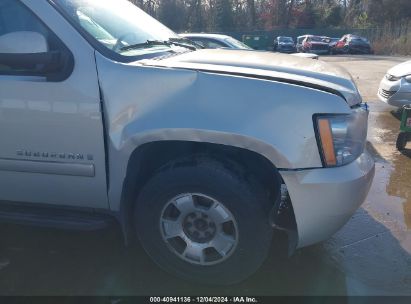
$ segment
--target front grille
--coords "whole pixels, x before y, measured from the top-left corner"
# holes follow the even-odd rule
[[[397,91],[389,91],[382,89],[380,89],[380,94],[383,98],[388,99],[392,97],[393,95],[397,93]]]
[[[279,49],[277,50],[282,51],[294,51],[295,49],[291,46],[282,46],[277,48]]]

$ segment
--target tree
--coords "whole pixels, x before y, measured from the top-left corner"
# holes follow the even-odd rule
[[[399,24],[405,24],[411,21],[411,0],[129,0],[176,31],[219,31],[217,32],[252,30],[297,27],[309,28],[316,27],[326,28],[331,27],[352,28],[358,27],[367,28],[380,27],[390,23],[393,28]]]
[[[255,1],[253,0],[247,0],[247,6],[248,18],[249,22],[248,24],[249,28],[254,29],[256,25],[256,14]]]
[[[165,1],[161,1],[159,5],[158,12],[158,16],[161,21],[166,25],[177,32],[184,31],[186,22],[186,15],[184,2],[183,4],[181,0],[169,0]]]
[[[228,31],[233,30],[233,16],[231,0],[216,0],[215,5],[215,30],[218,31]]]
[[[188,2],[188,30],[192,32],[199,32],[203,30],[205,26],[205,23],[203,11],[203,1],[201,0],[191,0],[189,1]]]

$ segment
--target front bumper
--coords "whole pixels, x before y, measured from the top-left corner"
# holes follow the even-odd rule
[[[378,92],[378,96],[380,100],[393,106],[397,107],[401,107],[411,104],[411,83],[408,82],[403,78],[397,81],[390,81],[384,77],[380,85]]]
[[[366,152],[354,162],[346,166],[335,168],[327,168],[297,171],[286,171],[280,172],[287,187],[291,200],[296,220],[298,236],[297,248],[308,246],[325,240],[337,232],[352,216],[364,201],[368,193],[372,183],[375,171],[375,166],[373,158]]]

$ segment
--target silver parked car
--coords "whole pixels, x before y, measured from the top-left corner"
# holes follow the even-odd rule
[[[411,61],[407,61],[392,68],[388,72],[384,77],[381,82],[378,92],[378,97],[384,102],[396,107],[400,107],[411,104]]]
[[[252,50],[252,48],[240,41],[230,36],[226,35],[217,34],[195,33],[186,33],[182,34],[178,35],[197,43],[205,48],[209,49],[226,48],[233,49]]]
[[[153,260],[166,271],[192,281],[216,284],[229,284],[244,280],[260,267],[269,253],[274,227],[287,232],[289,252],[326,240],[343,226],[365,200],[374,177],[374,161],[366,149],[368,112],[350,75],[341,68],[321,62],[268,52],[222,49],[198,49],[126,0],[1,0],[0,9],[0,220],[78,230],[102,229],[113,222],[118,223],[126,241],[139,241]]]

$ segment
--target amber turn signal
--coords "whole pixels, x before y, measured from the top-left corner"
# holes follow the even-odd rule
[[[331,127],[329,120],[325,118],[321,118],[319,119],[318,120],[318,129],[321,141],[321,143],[323,151],[324,160],[325,160],[327,166],[336,166],[337,162],[335,154],[334,144],[333,139]]]

